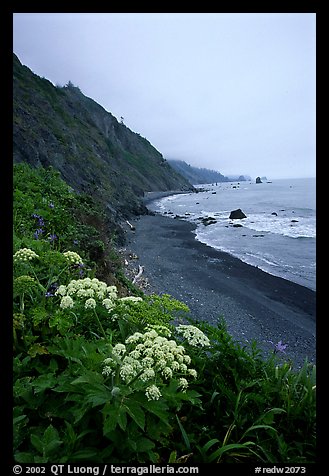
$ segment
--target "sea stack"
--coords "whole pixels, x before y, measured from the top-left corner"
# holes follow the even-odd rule
[[[240,219],[247,218],[245,214],[243,213],[241,209],[239,209],[231,211],[229,218],[230,219]]]

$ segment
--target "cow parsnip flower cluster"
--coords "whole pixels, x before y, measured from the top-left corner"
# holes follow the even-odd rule
[[[78,253],[71,251],[66,251],[68,252],[64,252],[63,254],[69,262],[71,264],[82,264],[83,262],[82,258],[80,257]]]
[[[117,290],[116,286],[109,286],[104,282],[101,281],[96,278],[85,278],[83,279],[73,280],[72,279],[68,285],[60,285],[54,294],[61,297],[60,307],[64,309],[74,307],[75,300],[84,301],[85,309],[95,309],[98,302],[101,304],[110,312],[115,306],[115,301],[117,298]]]
[[[15,263],[22,262],[27,262],[32,260],[35,258],[39,258],[39,256],[32,250],[28,248],[23,248],[19,250],[13,255],[13,259]]]
[[[34,278],[27,275],[23,275],[14,279],[14,291],[18,293],[23,293],[31,291],[33,288],[37,286],[37,282]]]
[[[185,348],[174,341],[160,335],[153,329],[144,333],[144,334],[137,332],[127,338],[124,344],[119,343],[114,346],[110,357],[104,360],[104,368],[102,373],[105,375],[119,376],[122,382],[128,385],[138,379],[144,383],[150,383],[145,390],[145,394],[149,400],[157,400],[162,395],[159,389],[154,383],[173,378],[177,378],[181,389],[185,391],[188,386],[188,380],[184,377],[189,377],[197,378],[197,371],[188,367],[191,362],[191,358],[185,354]]]
[[[176,332],[186,339],[188,343],[192,346],[199,347],[205,347],[210,345],[210,342],[208,338],[201,330],[196,327],[192,325],[178,325],[176,329]]]

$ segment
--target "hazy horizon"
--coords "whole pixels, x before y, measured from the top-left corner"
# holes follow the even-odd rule
[[[13,13],[13,49],[20,61],[38,75],[49,80],[55,85],[63,86],[70,81],[85,95],[93,99],[133,131],[146,138],[166,159],[182,160],[193,166],[215,170],[226,176],[233,175],[265,176],[269,179],[316,177],[315,120],[315,41],[316,15],[312,13],[96,13]]]

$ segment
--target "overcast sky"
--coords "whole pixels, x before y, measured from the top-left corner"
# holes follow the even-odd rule
[[[269,178],[315,177],[315,103],[316,13],[48,13],[15,13],[13,17],[14,50],[21,62],[37,74],[61,86],[71,82],[120,120],[122,116],[127,127],[147,138],[166,158],[183,160],[192,165],[217,170],[223,174],[247,174],[254,178],[259,175]]]

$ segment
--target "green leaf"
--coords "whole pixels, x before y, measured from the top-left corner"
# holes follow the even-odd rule
[[[136,452],[146,452],[154,448],[155,446],[155,445],[152,441],[147,438],[143,437],[140,437],[136,442]]]
[[[250,441],[242,444],[230,444],[223,446],[210,455],[208,462],[211,462],[220,457],[225,453],[231,450],[236,450],[245,449],[249,450],[248,446],[253,445],[254,447],[255,443]]]
[[[159,401],[152,400],[148,401],[145,396],[144,394],[142,395],[134,395],[134,399],[140,403],[140,404],[144,409],[158,417],[159,419],[169,427],[170,427],[170,425],[168,421],[169,418],[168,409],[167,405],[161,400],[157,400]]]
[[[67,442],[72,446],[73,446],[77,439],[77,437],[72,425],[68,422],[65,419]]]
[[[102,381],[102,377],[99,373],[93,372],[89,372],[77,378],[71,382],[72,385],[76,385],[82,383],[94,384],[97,383],[97,384],[101,382]]]
[[[34,391],[36,394],[44,391],[44,390],[53,388],[57,383],[57,379],[55,375],[50,373],[49,374],[41,375],[33,381],[32,386],[34,387]]]
[[[188,436],[179,419],[177,415],[177,414],[175,415],[180,429],[182,434],[183,439],[186,446],[189,451],[191,450],[190,442]]]
[[[119,425],[122,430],[125,430],[127,425],[127,417],[126,410],[123,405],[119,408],[117,420]]]
[[[98,391],[94,391],[92,392],[88,392],[88,394],[86,397],[86,401],[90,403],[91,403],[92,407],[103,405],[109,401],[110,400],[110,396],[109,394],[105,394],[101,395]]]
[[[29,463],[33,462],[33,460],[34,456],[30,453],[22,452],[18,452],[14,454],[14,458],[15,462],[20,463]]]
[[[37,435],[33,434],[32,434],[30,438],[32,445],[36,448],[39,453],[43,454],[44,448],[43,441]]]
[[[135,401],[130,398],[125,400],[125,407],[127,412],[136,423],[142,430],[144,430],[145,424],[145,414],[141,407],[139,403]]]
[[[114,431],[118,423],[118,410],[115,406],[111,405],[104,407],[103,412],[104,413],[105,413],[105,417],[103,425],[103,435],[105,436]],[[106,413],[104,411],[106,408]]]
[[[82,450],[80,450],[71,455],[70,456],[69,460],[71,461],[75,461],[86,460],[93,461],[93,460],[97,461],[96,457],[99,453],[99,450],[92,448],[86,448]]]
[[[13,418],[13,426],[15,427],[18,423],[27,418],[27,415],[20,415],[20,416]]]
[[[49,368],[54,374],[58,369],[58,364],[56,360],[52,358],[49,363]]]
[[[273,430],[271,431],[277,432],[277,430],[273,427],[269,425],[254,425],[250,427],[244,432],[244,433],[241,439],[243,439],[245,435],[251,431],[259,429]]]
[[[266,424],[270,425],[273,423],[274,419],[274,415],[276,414],[287,413],[285,412],[287,411],[282,408],[278,408],[276,407],[269,410],[256,421],[260,422],[264,422],[264,424]]]
[[[220,442],[220,440],[216,439],[212,439],[206,443],[201,450],[203,452],[201,453],[206,453],[213,445]]]
[[[43,438],[44,449],[46,454],[50,453],[58,447],[63,443],[59,438],[59,435],[57,430],[51,425],[49,425],[47,429],[46,429],[44,433]]]
[[[176,452],[175,450],[170,453],[170,454],[168,463],[170,464],[171,463],[175,463],[177,458],[177,450]]]
[[[37,456],[34,456],[33,462],[40,464],[44,463],[48,463],[49,461],[49,459],[45,456],[41,456],[35,455]]]

